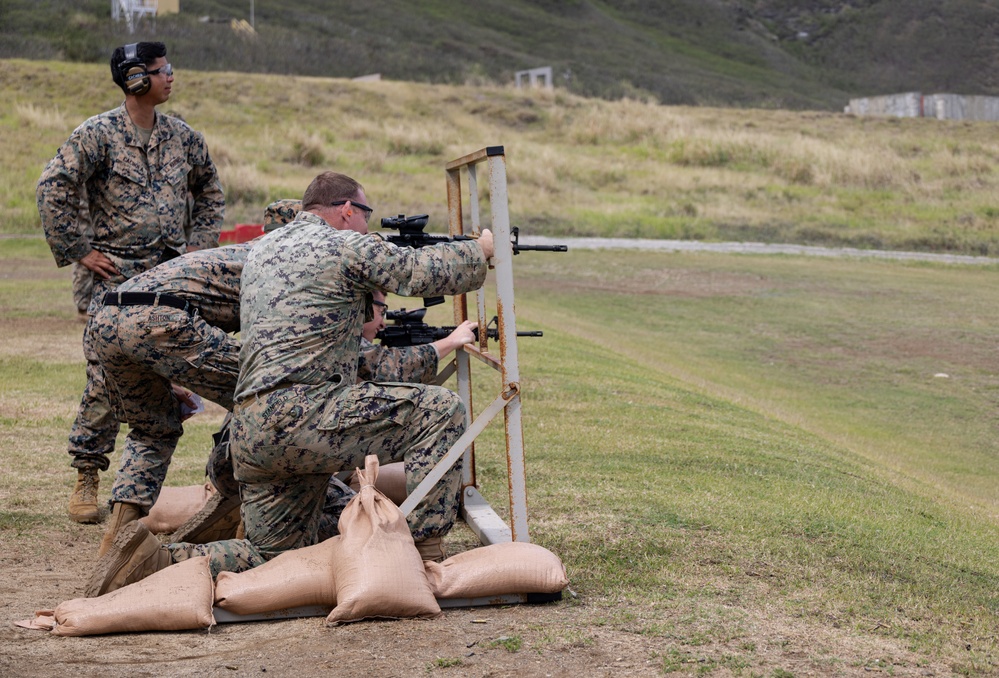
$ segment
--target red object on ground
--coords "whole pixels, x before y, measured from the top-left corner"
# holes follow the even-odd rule
[[[235,229],[235,243],[241,243],[249,241],[265,233],[263,224],[236,224]]]
[[[225,245],[232,244],[236,242],[236,233],[235,229],[229,229],[220,231],[219,241],[219,245]]]

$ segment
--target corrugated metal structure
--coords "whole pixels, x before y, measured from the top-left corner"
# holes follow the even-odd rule
[[[908,92],[882,96],[852,99],[843,112],[860,116],[914,117],[925,117],[948,120],[999,121],[999,97],[979,96],[969,96],[947,93],[924,95],[919,92]]]

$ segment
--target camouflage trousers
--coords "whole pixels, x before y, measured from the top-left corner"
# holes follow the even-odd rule
[[[176,560],[208,554],[213,575],[222,570],[237,572],[252,568],[286,551],[317,543],[319,525],[332,474],[364,466],[365,455],[375,454],[383,464],[404,461],[408,488],[411,492],[453,445],[466,428],[466,409],[456,394],[442,387],[394,383],[363,382],[353,387],[300,385],[273,390],[236,406],[231,429],[231,453],[240,491],[246,539],[222,541],[204,545],[173,544],[168,547]],[[406,518],[415,541],[446,535],[457,517],[462,466],[459,460]]]
[[[91,314],[83,334],[83,351],[86,362],[86,383],[76,417],[70,433],[68,451],[73,458],[71,466],[78,469],[92,469],[107,470],[110,464],[109,456],[113,451],[120,424],[116,413],[111,405],[103,371],[94,347],[93,334],[94,318]]]
[[[112,492],[112,501],[133,503],[148,510],[159,496],[176,444],[183,432],[179,402],[173,394],[170,383],[176,383],[231,410],[238,373],[239,342],[222,330],[210,325],[195,313],[164,306],[103,306],[92,320],[93,344],[121,420],[130,426]]]
[[[86,313],[91,303],[94,284],[94,273],[78,262],[72,265],[72,291],[74,303],[79,313]]]
[[[232,414],[225,419],[220,430],[213,435],[214,444],[206,466],[206,474],[217,491],[224,497],[239,497],[239,484],[235,478],[230,449],[229,427]],[[335,475],[330,477],[318,530],[317,541],[323,541],[338,534],[338,520],[343,510],[356,493],[353,489]],[[340,473],[345,479],[351,475],[352,471],[345,471]]]

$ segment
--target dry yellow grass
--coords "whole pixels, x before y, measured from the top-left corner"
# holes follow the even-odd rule
[[[229,223],[256,221],[268,200],[300,195],[313,175],[328,167],[360,178],[380,216],[423,211],[443,225],[445,213],[444,161],[487,146],[505,146],[512,193],[511,214],[516,222],[533,233],[748,240],[999,254],[999,175],[994,169],[999,156],[997,124],[862,118],[829,113],[670,107],[639,100],[587,100],[562,91],[524,90],[493,86],[452,86],[240,74],[179,72],[169,107],[206,134],[226,185]],[[8,208],[2,231],[25,232],[38,228],[32,191],[40,169],[78,122],[120,102],[111,84],[87,89],[65,84],[104,81],[104,68],[91,65],[1,61],[0,70],[0,123],[11,132],[0,139],[0,198]]]

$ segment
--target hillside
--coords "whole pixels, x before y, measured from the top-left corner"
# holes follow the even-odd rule
[[[246,0],[183,0],[180,14],[145,23],[133,37],[124,32],[124,24],[112,25],[107,0],[5,0],[0,3],[0,57],[105,62],[109,45],[154,37],[170,44],[172,62],[185,69],[347,77],[378,73],[387,79],[456,84],[503,84],[512,82],[515,71],[551,65],[556,86],[588,97],[651,99],[660,103],[775,108],[840,110],[850,97],[905,89],[999,95],[994,64],[999,56],[999,8],[983,0],[813,0],[805,3],[782,0],[676,0],[666,3],[653,0],[481,0],[473,4],[431,0],[384,0],[367,3],[309,0],[257,0],[253,4],[255,37],[232,31],[229,20],[251,18]]]

